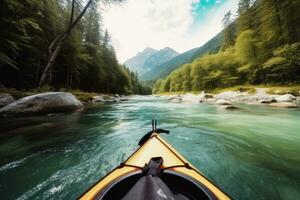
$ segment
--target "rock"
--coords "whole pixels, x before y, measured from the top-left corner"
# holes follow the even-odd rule
[[[182,97],[179,95],[174,95],[172,96],[168,99],[169,101],[177,103],[182,101]]]
[[[223,99],[220,99],[216,101],[215,104],[218,105],[230,105],[232,104],[228,101]]]
[[[220,108],[228,110],[238,110],[239,108],[235,106],[231,105],[223,105],[225,106],[221,106]]]
[[[204,94],[204,98],[209,99],[213,99],[215,97],[211,94]]]
[[[168,100],[174,103],[181,103],[182,102],[181,99],[175,98],[171,98],[173,99]]]
[[[214,104],[216,100],[213,98],[205,98],[203,101],[203,103],[210,104]]]
[[[62,92],[49,92],[45,93],[37,94],[25,97],[5,106],[0,109],[0,116],[20,116],[29,115],[42,114],[59,113],[77,110],[82,107],[82,103],[74,96],[70,93]]]
[[[114,97],[119,98],[121,96],[118,94],[114,94]]]
[[[292,102],[297,99],[296,98],[294,95],[290,94],[284,94],[286,95],[282,95],[276,98],[276,101],[279,102]]]
[[[182,102],[187,102],[198,103],[198,101],[196,95],[189,93],[188,93],[184,95],[182,99]]]
[[[277,100],[274,98],[269,102],[273,103],[277,103]]]
[[[205,98],[205,94],[203,92],[198,95],[196,95],[189,93],[185,94],[182,98],[182,102],[198,103],[202,103],[203,102]]]
[[[278,101],[275,99],[261,99],[263,100],[259,100],[258,103],[263,104],[268,104],[275,103]]]
[[[15,101],[14,99],[10,94],[6,93],[0,93],[0,107],[2,107],[14,102]]]
[[[128,101],[130,99],[128,97],[122,96],[124,97],[120,97],[119,100],[120,101]]]
[[[226,91],[228,92],[223,92],[214,96],[216,97],[214,98],[219,99],[228,100],[232,101],[230,100],[235,99],[243,95],[241,92],[237,91]]]
[[[259,100],[258,103],[263,104],[269,104],[272,103],[268,100]]]
[[[100,96],[94,96],[92,100],[93,103],[100,103],[105,102],[104,98]]]
[[[271,103],[270,105],[274,107],[281,108],[296,108],[300,107],[296,104],[291,102],[280,102],[278,103]]]

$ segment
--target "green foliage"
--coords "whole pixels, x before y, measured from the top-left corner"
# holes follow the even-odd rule
[[[255,65],[257,60],[257,40],[256,42],[255,34],[253,30],[248,29],[248,30],[241,32],[237,39],[235,46],[237,52],[242,62],[247,63],[253,65]]]
[[[63,32],[68,25],[72,1],[66,0],[2,0],[0,6],[0,81],[4,86],[17,88],[18,90],[25,89],[31,89],[36,87],[44,67],[48,61],[48,46],[59,34]],[[119,64],[116,58],[113,47],[111,45],[109,33],[102,30],[101,15],[97,2],[93,1],[87,13],[71,32],[63,42],[62,48],[49,75],[50,85],[52,89],[66,88],[67,90],[76,89],[106,93],[136,93],[149,92],[149,89],[141,84],[134,73],[131,72]],[[74,12],[76,16],[81,10],[80,4],[76,4]],[[118,2],[121,0],[107,0],[106,2]]]
[[[300,86],[298,85],[293,85],[289,86],[276,86],[270,87],[267,91],[268,94],[275,94],[279,95],[288,94],[292,94],[296,96],[299,96],[300,94]]]
[[[268,82],[286,82],[290,83],[295,82],[300,79],[300,43],[296,43],[289,45],[289,44],[282,46],[273,51],[273,57],[272,57],[263,64],[263,69],[267,72],[267,76],[266,77]]]
[[[202,55],[191,63],[183,65],[168,75],[165,79],[157,81],[154,86],[153,92],[197,91],[205,90],[214,91],[218,88],[234,87],[243,84],[289,84],[299,82],[300,78],[300,13],[296,11],[300,10],[300,1],[286,0],[282,1],[274,0],[262,0],[258,1],[246,0],[240,0],[238,11],[239,15],[236,22],[232,22],[230,12],[226,13],[223,22],[224,26],[223,35],[223,45],[218,53],[212,54]],[[235,23],[237,24],[236,30],[233,28]],[[163,86],[166,82],[169,87]]]

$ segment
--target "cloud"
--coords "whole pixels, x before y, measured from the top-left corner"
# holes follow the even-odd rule
[[[197,28],[192,26],[194,19],[192,3],[198,3],[202,0],[127,0],[127,2],[120,5],[113,5],[109,7],[105,7],[103,11],[103,19],[104,25],[112,35],[112,42],[117,54],[118,59],[122,62],[131,57],[146,47],[150,47],[160,49],[168,46],[180,52],[182,52],[198,46],[202,44],[219,31],[221,30],[221,19],[226,11],[222,10],[232,7],[234,1],[236,5],[237,0],[226,0],[229,2],[223,5],[224,9],[218,9],[220,13],[208,14],[209,18],[206,19],[207,23],[197,27],[198,30],[192,31],[197,34],[189,34],[191,29]]]
[[[189,44],[192,46],[196,45],[195,47],[203,45],[205,43],[218,33],[223,29],[222,20],[226,12],[230,10],[235,14],[237,10],[238,0],[229,0],[226,2],[221,6],[212,8],[206,15],[205,19],[200,22],[200,23],[194,31],[189,40]],[[220,2],[216,1],[217,5],[218,4]]]

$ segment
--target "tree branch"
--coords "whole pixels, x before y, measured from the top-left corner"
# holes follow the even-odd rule
[[[76,18],[73,22],[74,14],[75,0],[73,0],[72,3],[72,8],[71,12],[70,21],[67,29],[62,33],[55,39],[52,42],[49,47],[49,59],[47,64],[41,76],[39,83],[39,88],[42,87],[50,70],[56,59],[60,51],[64,39],[68,36],[71,31],[77,24],[84,15],[89,7],[93,1],[94,0],[89,0],[81,12]],[[53,47],[54,49],[53,54],[52,51]]]

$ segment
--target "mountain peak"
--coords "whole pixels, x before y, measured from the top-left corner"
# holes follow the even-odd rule
[[[159,51],[154,49],[150,47],[146,47],[143,51],[138,53],[137,55],[132,58],[129,59],[123,63],[133,71],[137,72],[142,79],[142,75],[146,73],[152,69],[152,68],[161,64],[168,61],[174,57],[178,55],[178,53],[169,47],[165,47],[165,48],[159,50]]]
[[[175,50],[169,47],[166,47],[161,50],[165,51],[175,51]]]
[[[162,52],[174,54],[180,54],[178,52],[173,49],[169,47],[166,47],[160,50]]]
[[[150,47],[146,47],[142,52],[138,52],[136,56],[144,56],[147,55],[145,56],[150,55],[155,53],[159,50],[154,49]]]
[[[155,52],[158,51],[150,47],[146,47],[143,51],[143,53],[150,52]]]

